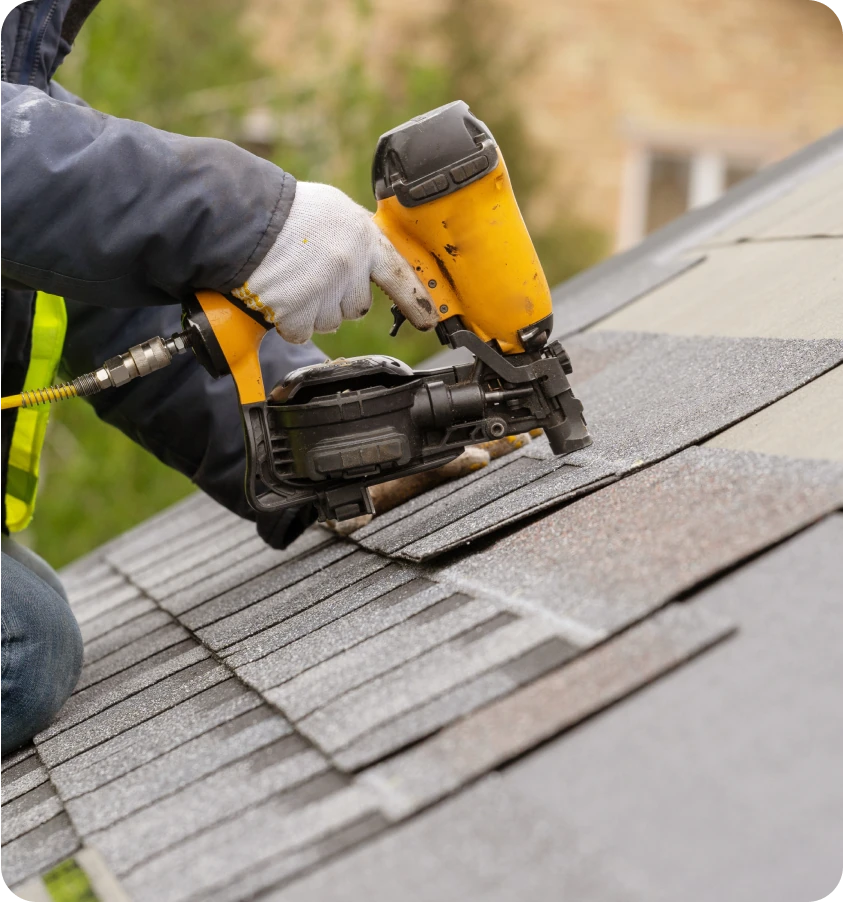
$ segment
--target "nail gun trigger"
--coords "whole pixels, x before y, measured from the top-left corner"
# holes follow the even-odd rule
[[[394,321],[389,333],[390,337],[395,337],[403,324],[407,318],[397,306],[393,304],[391,307],[391,311]]]

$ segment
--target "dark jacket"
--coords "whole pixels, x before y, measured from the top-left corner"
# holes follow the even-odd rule
[[[295,179],[277,167],[226,141],[179,136],[92,110],[51,80],[94,2],[90,0],[32,0],[13,9],[2,26],[2,394],[17,394],[23,385],[29,355],[35,288],[67,298],[68,328],[62,363],[68,376],[92,370],[108,358],[153,335],[168,336],[179,328],[179,302],[201,287],[227,292],[245,281],[269,249],[285,222],[295,193]],[[190,355],[183,355],[163,371],[92,398],[97,413],[232,510],[253,520],[243,494],[244,451],[237,399],[231,379],[213,380]],[[292,368],[323,359],[313,345],[290,346],[273,332],[265,341],[261,353],[265,379],[270,387]],[[2,467],[4,499],[8,454],[16,411],[2,413]]]

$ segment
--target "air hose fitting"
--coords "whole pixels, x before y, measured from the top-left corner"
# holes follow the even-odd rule
[[[17,408],[27,408],[42,404],[54,403],[72,397],[84,397],[96,394],[107,388],[120,386],[168,366],[174,356],[184,353],[190,346],[188,333],[175,333],[170,339],[155,337],[131,348],[127,352],[109,359],[98,369],[75,378],[67,383],[23,392],[19,394],[2,398],[2,409]]]

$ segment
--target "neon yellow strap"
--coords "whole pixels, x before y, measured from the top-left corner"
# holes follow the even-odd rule
[[[5,501],[7,528],[13,532],[22,531],[30,522],[34,513],[40,465],[40,458],[50,410],[49,405],[18,410],[10,451]],[[50,385],[54,382],[64,344],[67,322],[64,298],[38,292],[36,300],[30,359],[23,389],[27,391]]]

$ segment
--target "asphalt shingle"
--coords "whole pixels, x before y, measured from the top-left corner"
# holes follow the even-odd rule
[[[707,442],[707,446],[794,457],[843,461],[843,365],[837,367],[764,409],[724,431]]]
[[[299,785],[326,771],[329,766],[325,758],[297,736],[287,736],[261,748],[246,758],[225,765],[215,772],[183,787],[174,793],[123,818],[111,826],[90,835],[90,842],[100,850],[116,874],[121,875],[198,832],[252,808],[270,796]]]
[[[654,462],[708,437],[801,386],[843,360],[843,340],[808,341],[763,339],[696,338],[649,334],[592,332],[576,337],[567,344],[576,371],[584,374],[574,385],[585,406],[595,445],[561,459],[534,460],[547,447],[545,438],[533,443],[532,450],[496,472],[496,482],[504,471],[517,466],[524,476],[521,485],[511,479],[509,494],[492,501],[482,478],[392,511],[390,516],[353,535],[362,546],[409,560],[426,560],[543,508],[569,500],[576,492],[601,487],[612,474],[622,475],[647,462]]]
[[[75,617],[80,626],[100,617],[103,613],[111,610],[126,602],[132,601],[141,596],[137,587],[124,580],[122,584],[108,590],[101,595],[96,596],[85,602],[79,603],[74,599],[72,607]]]
[[[206,659],[176,673],[74,726],[43,741],[36,737],[36,743],[42,759],[49,769],[143,722],[214,685],[227,679],[231,672],[222,665]]]
[[[346,616],[377,599],[396,591],[412,580],[416,574],[405,566],[389,564],[344,588],[290,616],[280,619],[279,623],[224,650],[227,663],[237,668],[239,674],[245,678],[247,674],[261,674],[261,681],[271,673],[271,662],[266,661],[267,666],[265,670],[262,662],[247,671],[237,665],[278,652],[272,660],[293,661],[283,651],[298,639],[305,639],[321,628],[337,621],[344,622]],[[345,558],[349,565],[357,564],[353,558]]]
[[[705,241],[706,245],[751,241],[767,241],[775,239],[805,238],[834,236],[843,237],[843,159],[834,165],[810,179],[795,186],[777,200],[713,235]]]
[[[247,521],[231,524],[224,518],[221,523],[211,518],[203,532],[192,538],[189,546],[178,550],[178,554],[167,553],[162,554],[160,549],[151,550],[145,562],[131,568],[132,582],[154,597],[152,589],[167,591],[170,585],[183,586],[185,578],[207,563],[211,563],[231,549],[259,539],[255,534],[255,525]]]
[[[3,805],[48,781],[48,774],[37,755],[29,754],[16,763],[3,770],[2,781],[2,801]]]
[[[189,633],[176,623],[169,622],[119,649],[101,657],[96,661],[85,664],[75,689],[77,694],[85,689],[135,665],[143,662],[162,651],[189,639]]]
[[[2,828],[2,840],[3,846],[39,826],[62,812],[63,805],[49,781],[43,783],[3,805]]]
[[[361,773],[360,779],[382,790],[391,818],[404,817],[428,805],[462,785],[621,698],[728,635],[734,627],[727,621],[689,603],[677,603],[601,646],[438,733],[430,739]]]
[[[72,799],[115,780],[220,726],[228,723],[259,706],[261,699],[234,679],[224,679],[224,681],[175,704],[132,728],[83,751],[51,768],[50,776],[64,800]]]
[[[181,642],[156,653],[125,670],[121,671],[94,685],[75,692],[66,703],[53,723],[40,733],[37,740],[40,744],[125,700],[129,700],[143,690],[208,658],[209,651],[189,636]]]
[[[173,543],[180,543],[200,529],[210,520],[217,521],[223,520],[233,524],[238,523],[239,519],[201,492],[197,492],[146,521],[130,532],[113,540],[98,551],[102,559],[123,572],[134,564],[151,549]]]
[[[156,610],[156,607],[152,601],[145,597],[137,590],[136,597],[118,604],[101,616],[93,620],[80,624],[80,632],[86,645],[94,640],[104,636],[117,629],[122,630],[131,621],[143,615]]]
[[[167,610],[177,615],[241,586],[283,564],[288,564],[295,558],[313,551],[333,540],[331,534],[322,529],[309,529],[286,550],[274,550],[263,544],[258,552],[250,554],[246,551],[242,558],[218,573],[204,567],[202,572],[193,574],[193,584],[170,593],[163,587],[153,593]]]
[[[156,631],[173,622],[169,614],[157,608],[153,608],[121,625],[118,629],[113,629],[98,637],[85,640],[84,659],[86,665],[90,665],[131,645],[150,633]]]
[[[277,795],[226,823],[206,831],[164,853],[126,876],[125,884],[137,902],[181,902],[210,899],[215,888],[229,886],[242,875],[246,878],[259,867],[276,861],[283,855],[307,848],[366,818],[379,813],[376,797],[362,786],[338,784],[329,773],[326,779],[312,788],[305,786],[300,794],[286,793]],[[254,842],[259,835],[261,842]]]
[[[267,697],[294,720],[299,720],[335,698],[396,668],[482,623],[490,620],[501,611],[489,601],[476,601],[464,595],[451,595],[407,620],[307,670],[303,673],[267,692]]]
[[[843,338],[843,310],[839,301],[840,281],[843,274],[843,240],[805,240],[730,245],[710,250],[706,260],[680,280],[666,285],[604,320],[597,326],[596,330],[634,330],[688,336],[723,336],[752,338],[805,339]],[[835,200],[843,207],[843,192]]]
[[[404,713],[458,687],[476,676],[517,658],[551,638],[553,634],[552,625],[545,619],[518,618],[476,641],[468,643],[455,638],[371,681],[338,697],[297,723],[297,728],[329,754],[342,749],[367,732]]]
[[[355,771],[400,750],[450,724],[545,673],[560,666],[576,656],[578,649],[563,640],[554,638],[537,646],[525,654],[460,685],[450,691],[406,712],[369,731],[342,749],[332,754],[332,761],[342,770]]]
[[[503,585],[511,595],[578,621],[605,636],[626,626],[709,577],[808,525],[843,503],[843,467],[835,463],[793,460],[745,452],[692,448],[606,488],[493,543],[488,549],[463,557],[443,569],[441,578],[455,577],[492,590]]]
[[[843,516],[836,513],[711,584],[693,598],[693,607],[740,623],[736,636],[657,681],[652,686],[457,792],[455,796],[268,897],[279,902],[356,902],[471,900],[556,899],[561,892],[584,902],[729,899],[745,901],[825,898],[841,877],[843,782],[839,779],[843,721],[834,715],[843,678],[841,599],[843,595]],[[513,729],[520,729],[521,718],[514,712]]]
[[[426,579],[415,577],[338,619],[319,627],[308,634],[255,661],[249,649],[244,649],[246,663],[235,653],[226,658],[229,664],[237,668],[237,674],[259,689],[266,689],[284,682],[412,616],[450,594],[450,590]]]
[[[269,596],[209,625],[195,630],[196,634],[207,646],[216,651],[232,645],[304,610],[317,602],[335,594],[387,566],[388,561],[378,556],[359,551],[347,552],[354,547],[343,548],[343,555],[337,554],[337,546],[329,546],[334,553],[334,558],[344,558],[316,572],[304,562],[300,572],[296,573],[296,564],[290,566],[286,579],[277,576],[273,581],[276,585],[282,582],[289,587]],[[193,619],[186,616],[182,620],[190,625]]]
[[[320,571],[353,552],[353,548],[342,542],[335,541],[318,549],[314,553],[277,566],[272,570],[217,596],[211,600],[178,615],[182,623],[195,630],[236,614],[243,609],[270,597]],[[166,600],[162,605],[168,607]]]
[[[46,871],[57,863],[73,854],[79,847],[79,840],[66,813],[61,813],[15,840],[3,846],[2,855],[2,868],[3,878],[7,886],[14,886],[32,876]]]
[[[66,808],[76,823],[83,824],[86,833],[104,829],[127,815],[187,786],[210,773],[263,747],[292,732],[291,725],[266,706],[258,706],[212,729],[95,790],[67,802]]]

